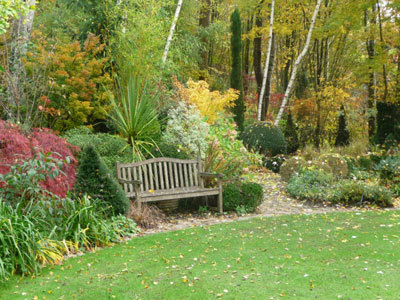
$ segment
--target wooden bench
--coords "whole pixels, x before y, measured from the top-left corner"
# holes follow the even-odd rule
[[[175,199],[218,195],[218,212],[223,213],[222,184],[222,174],[215,174],[203,172],[201,160],[185,160],[169,158],[154,158],[145,161],[133,163],[116,163],[117,178],[122,186],[124,191],[129,198],[136,200],[138,207],[143,203],[147,202],[168,200]],[[207,177],[216,177],[218,180],[218,187],[214,188],[206,188],[203,181]]]

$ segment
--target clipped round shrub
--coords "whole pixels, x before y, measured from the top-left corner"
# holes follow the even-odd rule
[[[235,211],[239,209],[244,208],[246,212],[251,212],[255,210],[258,205],[262,203],[263,197],[263,190],[262,186],[257,183],[251,182],[236,182],[234,183],[229,183],[224,186],[223,197],[223,205],[224,211]]]
[[[280,154],[285,154],[287,146],[285,138],[280,128],[275,126],[269,122],[257,122],[252,125],[246,128],[243,132],[240,137],[245,145],[247,147],[261,154],[268,156],[274,156]]]
[[[346,161],[342,156],[338,154],[331,153],[329,154],[324,154],[319,157],[316,165],[328,173],[330,173],[339,178],[343,178],[348,176],[349,172],[349,170],[348,165]]]
[[[75,186],[75,191],[80,195],[86,194],[93,199],[99,199],[102,203],[106,203],[110,205],[114,214],[127,214],[129,207],[129,201],[118,182],[111,176],[106,166],[93,146],[88,146],[84,148],[79,161],[79,166]]]
[[[240,185],[231,183],[227,183],[223,188],[223,207],[224,211],[235,211],[237,207],[241,205],[242,195],[241,197]]]
[[[393,196],[392,192],[386,188],[373,183],[367,183],[362,181],[348,180],[341,180],[335,186],[329,200],[333,203],[339,203],[347,205],[361,205],[365,203],[374,204],[381,207],[389,207],[393,206],[392,200]]]
[[[274,172],[275,173],[279,173],[281,166],[286,160],[287,159],[285,155],[279,154],[281,155],[279,155],[272,157],[264,157],[263,160],[263,166],[268,169]]]
[[[241,188],[243,199],[243,203],[242,205],[247,209],[245,210],[250,212],[255,210],[261,203],[263,199],[264,191],[263,193],[263,188],[260,184],[252,182],[247,182],[242,184]]]
[[[307,162],[301,157],[295,156],[285,161],[281,166],[279,172],[281,179],[285,181],[286,182],[290,181],[289,180],[293,175],[298,173],[299,169],[300,168],[306,166]]]

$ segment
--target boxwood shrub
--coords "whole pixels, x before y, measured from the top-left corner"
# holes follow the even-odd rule
[[[224,211],[236,211],[239,209],[245,208],[246,212],[251,212],[255,210],[258,205],[262,202],[263,198],[263,190],[262,186],[257,183],[251,182],[246,182],[241,182],[229,183],[224,186],[223,197],[223,201]]]
[[[252,125],[248,127],[244,130],[240,136],[245,146],[261,154],[269,156],[274,156],[280,154],[286,154],[287,144],[284,136],[280,128],[275,126],[269,122],[257,122]]]

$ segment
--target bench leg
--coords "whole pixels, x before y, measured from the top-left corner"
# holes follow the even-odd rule
[[[218,184],[219,188],[218,203],[218,209],[219,213],[223,214],[223,200],[222,196],[223,192],[222,187],[222,183],[220,179]]]
[[[137,198],[136,203],[137,209],[140,210],[142,206],[142,201],[141,203],[140,198]]]

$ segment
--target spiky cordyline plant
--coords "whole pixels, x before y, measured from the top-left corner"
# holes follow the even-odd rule
[[[133,149],[133,160],[143,160],[146,154],[152,156],[150,148],[157,147],[156,139],[160,133],[160,126],[156,109],[158,94],[151,94],[148,90],[147,83],[138,78],[130,76],[126,88],[120,86],[117,99],[108,91],[110,101],[113,107],[113,111],[111,116],[122,136],[126,138]]]

